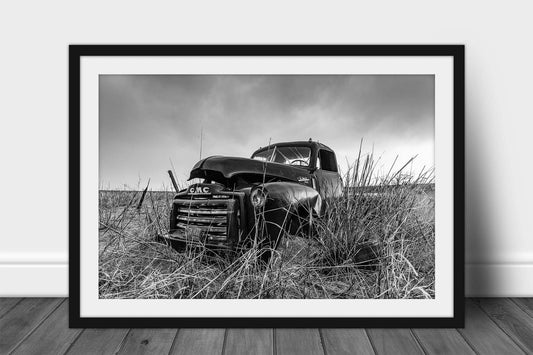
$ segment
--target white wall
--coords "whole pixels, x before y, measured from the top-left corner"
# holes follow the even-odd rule
[[[498,2],[499,6],[485,2],[448,1],[437,4],[424,1],[367,2],[359,5],[352,1],[323,2],[321,7],[312,6],[310,1],[270,1],[255,5],[250,1],[189,2],[183,6],[173,2],[89,1],[77,6],[74,1],[4,2],[0,17],[0,151],[1,157],[0,192],[0,295],[66,295],[68,267],[67,200],[68,44],[126,44],[276,43],[341,44],[466,44],[467,219],[466,242],[467,295],[533,295],[533,239],[531,233],[533,190],[530,186],[533,118],[531,112],[533,73],[533,23],[530,18],[533,8],[530,2]]]

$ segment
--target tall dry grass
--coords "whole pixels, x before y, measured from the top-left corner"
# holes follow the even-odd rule
[[[409,161],[396,169],[394,165],[384,174],[376,174],[376,159],[370,154],[365,156],[361,155],[344,175],[345,189],[339,198],[328,202],[328,211],[322,219],[316,221],[312,237],[286,235],[266,267],[261,261],[261,250],[254,246],[238,254],[218,255],[204,248],[188,248],[181,252],[155,240],[155,236],[167,230],[173,192],[149,192],[140,210],[135,205],[141,193],[100,191],[99,296],[103,298],[240,298],[254,299],[279,298],[435,298],[434,287],[434,195],[432,170],[411,174]]]

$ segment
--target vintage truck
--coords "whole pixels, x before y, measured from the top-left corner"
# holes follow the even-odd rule
[[[342,180],[339,174],[335,152],[325,145],[311,140],[272,144],[255,151],[250,158],[215,156],[208,157],[197,162],[192,169],[189,180],[200,179],[201,183],[196,183],[178,192],[173,201],[169,232],[160,237],[175,247],[182,247],[188,244],[199,244],[218,249],[235,250],[248,247],[255,244],[268,249],[276,248],[285,233],[311,235],[314,220],[324,215],[328,200],[341,194],[343,189]]]

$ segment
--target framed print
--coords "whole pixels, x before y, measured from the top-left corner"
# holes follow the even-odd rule
[[[316,45],[223,46],[71,45],[69,49],[70,221],[70,327],[462,327],[464,311],[464,47],[459,45],[338,46]]]

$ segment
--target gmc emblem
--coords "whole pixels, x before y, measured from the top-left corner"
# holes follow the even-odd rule
[[[194,194],[208,194],[210,193],[210,189],[209,187],[195,186],[197,187],[192,187],[189,189],[189,193]]]

